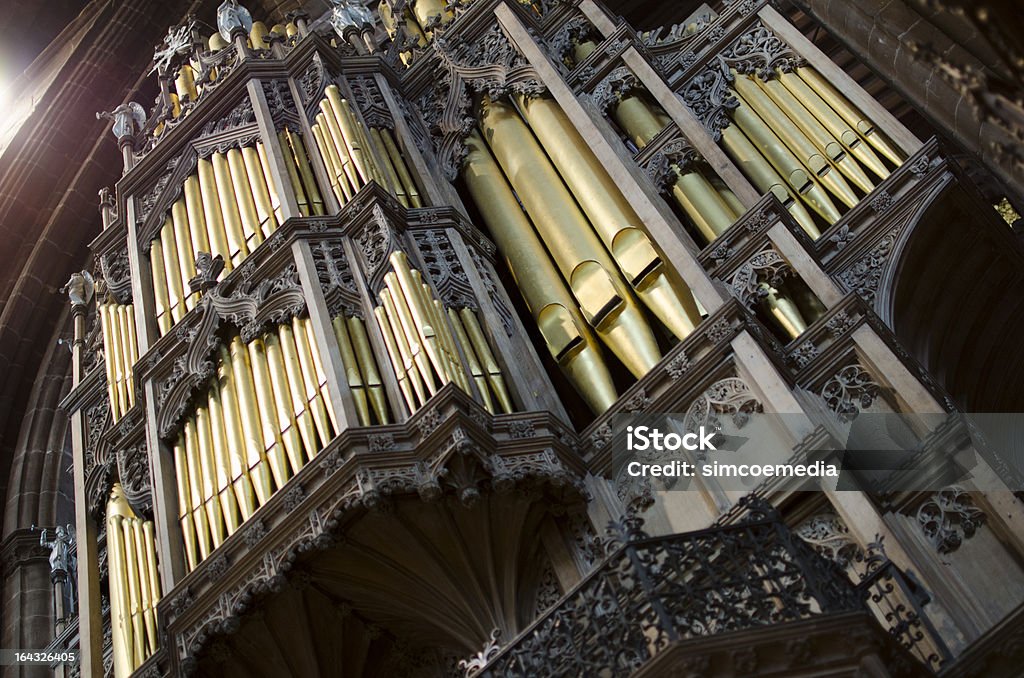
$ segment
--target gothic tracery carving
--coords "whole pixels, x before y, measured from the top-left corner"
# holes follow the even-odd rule
[[[923,533],[936,549],[939,554],[951,553],[959,548],[964,540],[972,537],[988,518],[983,511],[974,506],[972,497],[961,487],[953,485],[937,491],[918,508],[916,519]]]
[[[847,422],[851,421],[860,413],[861,409],[870,407],[880,392],[880,388],[866,368],[856,363],[844,367],[823,386],[821,394],[826,404],[842,421]]]

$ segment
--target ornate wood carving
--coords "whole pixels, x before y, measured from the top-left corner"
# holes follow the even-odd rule
[[[862,408],[870,407],[874,400],[880,394],[880,388],[866,368],[858,363],[854,363],[843,368],[822,387],[821,394],[827,406],[844,422],[852,421],[860,412]]]
[[[987,517],[983,511],[974,506],[972,497],[961,487],[953,485],[937,491],[918,508],[916,519],[923,533],[936,549],[939,554],[951,553],[959,548],[964,540],[971,538],[986,521]]]
[[[776,288],[781,285],[786,277],[791,276],[793,272],[789,264],[773,247],[769,245],[749,258],[729,279],[730,290],[734,296],[750,309],[758,301],[767,295],[767,291],[764,287],[765,283],[770,286]]]

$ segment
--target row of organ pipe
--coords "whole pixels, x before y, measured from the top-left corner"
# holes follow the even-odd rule
[[[113,421],[117,421],[135,405],[134,366],[139,357],[133,306],[110,301],[97,304],[97,312],[103,339],[103,353],[108,395]]]
[[[156,556],[155,531],[153,522],[139,517],[126,499],[120,483],[114,483],[106,508],[106,540],[113,663],[114,675],[118,678],[127,678],[157,649],[158,637],[156,607],[161,595],[161,589]]]
[[[380,303],[374,310],[402,395],[410,411],[417,410],[444,385],[453,382],[468,394],[473,394],[470,377],[476,386],[482,404],[490,413],[509,413],[513,411],[512,401],[503,376],[474,311],[468,308],[448,308],[434,296],[419,271],[410,267],[404,252],[394,252],[390,258],[392,269],[385,276],[385,286],[379,293]]]
[[[406,207],[422,207],[419,192],[390,130],[386,128],[368,128],[357,120],[348,101],[343,99],[337,85],[329,85],[319,105],[320,111],[316,116],[312,131],[328,174],[332,190],[341,205],[347,203],[357,191],[372,180],[388,190]]]
[[[181,523],[188,569],[192,569],[229,536],[329,442],[339,431],[321,358],[309,319],[297,317],[246,344],[236,335],[218,350],[216,378],[185,422],[173,448]],[[361,373],[377,374],[372,355],[364,355],[354,367]],[[381,423],[387,422],[386,404],[375,402],[373,410]]]

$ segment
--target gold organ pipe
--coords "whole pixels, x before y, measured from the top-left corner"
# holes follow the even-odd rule
[[[132,526],[135,517],[126,517],[121,523],[126,570],[128,585],[130,618],[132,629],[132,653],[134,666],[139,666],[145,659],[144,639],[145,635],[144,623],[142,618],[141,595],[139,580],[139,564],[135,557],[134,532]]]
[[[495,156],[517,192],[533,222],[574,293],[586,318],[605,342],[638,379],[647,373],[661,358],[654,336],[632,294],[609,255],[522,119],[506,104],[485,100],[482,111],[481,123]]]
[[[237,266],[242,259],[248,255],[249,251],[246,245],[246,235],[244,231],[239,210],[238,201],[233,188],[229,163],[227,157],[218,151],[212,154],[213,173],[216,183],[219,200],[230,256],[225,258],[232,262],[232,267]]]
[[[290,142],[290,134],[287,128],[278,133],[279,142],[282,148],[287,150],[289,157],[285,163],[291,184],[295,193],[300,213],[303,216],[310,216],[312,211],[303,186],[303,179],[300,178],[297,152]]]
[[[393,308],[408,349],[409,355],[425,385],[431,396],[435,394],[438,387],[434,380],[434,374],[431,369],[432,361],[422,344],[416,324],[394,273],[389,272],[385,277]],[[446,380],[447,372],[438,373],[442,380]],[[431,337],[435,336],[431,327]]]
[[[336,138],[347,150],[361,180],[359,184],[353,182],[353,186],[359,186],[364,185],[374,178],[367,161],[366,153],[367,149],[362,145],[358,130],[345,102],[341,97],[339,89],[336,85],[329,85],[325,90],[326,100],[321,102],[321,108],[327,116],[329,126],[333,119],[339,133]],[[332,131],[336,128],[332,126]]]
[[[143,626],[145,630],[145,642],[144,655],[148,656],[156,651],[156,621],[151,594],[150,575],[146,554],[146,548],[141,519],[136,518],[132,521],[133,539],[135,548],[134,555],[138,564],[140,599]]]
[[[311,126],[314,137],[328,172],[331,185],[339,202],[343,204],[351,199],[352,193],[348,185],[348,181],[342,167],[341,161],[337,154],[337,150],[330,139],[330,132],[325,130],[326,124],[323,113],[316,115],[317,123]]]
[[[186,215],[193,251],[196,252],[211,252],[207,224],[204,211],[203,199],[198,175],[194,174],[185,179],[183,187]]]
[[[370,132],[372,142],[378,153],[384,166],[383,169],[387,179],[387,183],[391,191],[403,206],[407,207],[411,206],[411,204],[392,161],[379,130],[371,127]]]
[[[271,166],[264,142],[256,142],[256,148],[257,154],[261,167],[263,180],[267,191],[270,203],[270,218],[272,225],[270,231],[274,230],[284,221],[279,189],[271,171]],[[286,162],[286,167],[291,170],[293,163]],[[264,233],[269,236],[269,231]]]
[[[122,348],[122,358],[124,362],[124,372],[128,410],[135,405],[134,374],[134,364],[137,360],[137,344],[135,339],[134,324],[131,305],[117,305],[117,311],[120,321],[119,325],[121,334]]]
[[[804,66],[796,69],[797,75],[805,82],[831,107],[872,146],[885,157],[898,166],[906,159],[903,153],[875,127],[874,123],[866,118],[848,99],[811,67]]]
[[[833,171],[833,166],[818,150],[811,141],[750,76],[740,74],[733,70],[735,90],[745,101],[772,129],[783,141],[800,161],[816,176],[818,181],[850,208],[855,206],[858,200],[855,193],[838,171]]]
[[[253,251],[264,239],[260,220],[252,193],[251,183],[241,151],[235,147],[227,151],[227,158],[233,191],[235,198],[248,252]]]
[[[281,433],[290,422],[278,420],[278,410],[264,344],[261,339],[257,339],[246,345],[255,388],[255,393],[266,458],[275,483],[278,488],[282,487],[290,476],[288,462]]]
[[[294,340],[299,363],[301,377],[305,387],[305,402],[308,410],[311,411],[321,444],[307,450],[311,459],[315,456],[316,452],[330,441],[332,437],[324,400],[320,392],[320,385],[316,372],[307,335],[301,319],[293,316],[292,327]]]
[[[116,420],[120,411],[115,380],[114,357],[110,349],[113,339],[108,304],[98,304],[98,313],[101,325],[101,331],[103,336],[104,356],[104,366],[107,383],[108,397],[113,419]]]
[[[256,339],[253,343],[262,342],[271,383],[284,448],[290,467],[291,474],[297,473],[303,465],[303,444],[296,418],[285,364],[278,335],[272,331],[262,339]]]
[[[380,291],[380,297],[391,333],[399,355],[401,359],[400,363],[416,396],[414,411],[427,400],[427,397],[419,368],[414,362],[412,352],[410,348],[390,291],[385,288]]]
[[[221,377],[218,368],[218,383],[213,385],[207,395],[210,429],[211,451],[215,464],[217,483],[217,495],[228,534],[234,533],[240,525],[240,508],[233,487],[231,438],[229,437],[225,422],[219,384]]]
[[[212,162],[207,159],[200,158],[197,162],[197,173],[200,189],[201,200],[211,249],[213,255],[219,255],[223,257],[226,272],[230,272],[234,266],[232,260],[232,251],[228,241],[227,232],[220,205],[221,199]]]
[[[797,193],[803,199],[830,224],[838,220],[841,215],[825,191],[807,171],[797,158],[772,130],[750,107],[737,92],[736,97],[740,104],[732,112],[735,122],[787,182]]]
[[[207,514],[207,521],[210,527],[210,535],[214,549],[219,547],[226,537],[222,507],[218,495],[220,489],[218,484],[216,454],[213,448],[213,441],[211,429],[211,419],[207,407],[197,406],[195,415],[195,419],[198,436],[198,448],[202,481],[202,493],[204,508]]]
[[[883,180],[889,176],[890,172],[868,143],[863,141],[860,135],[799,76],[791,72],[779,72],[778,79],[810,112],[857,160]]]
[[[442,352],[442,356],[445,360],[450,375],[467,393],[471,392],[470,382],[459,355],[455,340],[449,328],[446,309],[440,300],[434,298],[430,286],[424,282],[420,273],[413,268],[412,273],[415,287],[419,289],[423,306],[430,312],[433,319],[433,325],[439,339]]]
[[[299,320],[304,329],[319,393],[328,417],[332,432],[340,431],[340,426],[335,414],[330,392],[328,387],[326,373],[324,369],[311,319],[307,317]],[[325,446],[330,439],[329,437],[323,441]]]
[[[760,286],[765,295],[765,302],[770,313],[791,339],[795,339],[806,330],[807,324],[796,305],[786,297],[782,295],[774,288],[763,282]]]
[[[855,158],[844,147],[784,85],[776,78],[765,80],[755,77],[755,81],[837,169],[856,186],[866,193],[870,192],[875,187],[866,174],[857,163]]]
[[[122,524],[130,510],[125,500],[119,483],[115,483],[106,509],[108,565],[113,664],[114,674],[117,678],[127,678],[135,668],[132,653],[133,644],[130,611],[130,595],[128,589],[126,556],[124,546]]]
[[[266,450],[274,441],[264,441],[253,377],[253,371],[248,359],[248,355],[240,337],[234,336],[231,341],[225,358],[230,360],[233,381],[241,424],[241,433],[245,449],[247,472],[255,492],[259,506],[265,504],[273,492],[269,463],[266,456]]]
[[[179,199],[171,205],[171,215],[173,227],[173,235],[177,251],[181,289],[181,293],[187,310],[193,309],[199,297],[198,293],[193,293],[188,287],[188,282],[196,275],[195,262],[196,254],[193,248],[187,211],[184,201]]]
[[[510,413],[514,410],[511,398],[508,392],[504,378],[489,345],[476,315],[471,309],[465,308],[459,310],[463,323],[475,350],[484,367],[487,376],[487,380],[498,399],[503,413]]]
[[[332,326],[345,369],[346,381],[352,394],[354,404],[361,426],[371,426],[370,411],[366,389],[361,375],[357,358],[343,316],[332,317]]]
[[[175,88],[179,101],[187,100],[194,101],[198,98],[198,94],[195,83],[194,72],[190,65],[186,64],[180,67],[174,82]]]
[[[144,551],[144,562],[148,572],[150,606],[147,612],[147,626],[152,629],[149,639],[150,654],[156,653],[157,637],[157,627],[156,606],[160,599],[160,585],[155,550],[155,528],[152,521],[146,521],[142,523]]]
[[[154,302],[157,323],[161,336],[167,333],[172,325],[172,321],[169,308],[170,304],[163,258],[162,247],[159,238],[151,241],[150,261],[154,294]]]
[[[180,268],[171,218],[168,216],[160,232],[160,237],[164,262],[164,269],[166,273],[169,307],[172,323],[177,323],[185,315],[184,292],[181,279]]]
[[[292,133],[286,129],[294,154],[305,191],[314,215],[326,214],[322,197],[309,160],[309,155],[301,135]]]
[[[738,125],[730,125],[722,130],[723,145],[743,172],[748,176],[762,193],[772,192],[787,209],[802,228],[813,238],[817,238],[821,235],[811,215],[782,178],[762,154],[750,141]]]
[[[308,398],[295,338],[291,326],[287,324],[278,325],[281,352],[283,357],[292,403],[294,415],[298,425],[299,431],[307,457],[311,459],[318,449],[317,438],[317,428]]]
[[[677,290],[667,277],[664,264],[645,233],[642,222],[557,103],[550,98],[518,96],[518,101],[525,118],[546,150],[551,160],[638,296],[672,332],[681,339],[685,338],[701,320],[690,290]],[[713,195],[715,190],[709,186],[708,191]]]
[[[364,323],[360,317],[349,317],[346,322],[355,353],[367,388],[369,401],[379,423],[384,424],[390,423],[389,412],[385,390],[380,376]]]
[[[251,45],[254,49],[267,49],[268,46],[264,39],[269,33],[269,31],[264,23],[259,21],[254,21],[248,34]]]
[[[602,413],[616,401],[617,395],[611,376],[601,354],[601,349],[549,255],[518,203],[501,170],[478,132],[472,131],[466,139],[468,153],[463,173],[468,188],[537,323],[549,351],[569,380],[595,412]]]
[[[124,350],[121,344],[121,336],[116,309],[111,306],[107,309],[109,316],[108,322],[111,330],[111,343],[107,345],[107,350],[111,353],[110,357],[113,363],[115,388],[117,396],[115,414],[114,418],[119,419],[128,409],[128,399],[123,363]]]
[[[406,327],[407,332],[411,331],[410,344],[414,339],[421,344],[442,383],[446,383],[452,379],[446,361],[442,359],[440,343],[435,326],[433,311],[427,308],[424,302],[421,287],[413,279],[406,255],[400,251],[394,251],[390,258],[394,274],[385,275],[385,280],[397,303],[401,317],[405,309],[409,311],[410,326]],[[421,371],[427,366],[420,364]]]
[[[188,468],[183,432],[173,446],[173,455],[175,464],[179,509],[179,519],[182,531],[186,559],[189,571],[194,570],[199,561],[198,556],[197,538],[192,510]]]
[[[336,168],[342,171],[353,194],[366,182],[360,180],[359,172],[356,167],[349,148],[330,104],[330,100],[326,98],[321,101],[319,105],[322,112],[317,115],[325,141],[329,147],[334,150]],[[339,176],[339,183],[343,177]]]
[[[236,389],[234,382],[233,369],[230,353],[226,347],[221,346],[218,368],[218,378],[220,389],[221,407],[227,442],[226,450],[230,467],[231,480],[243,522],[249,519],[257,508],[254,488],[249,476],[249,461],[252,455],[252,444],[244,432]]]
[[[379,306],[374,309],[374,313],[381,331],[385,346],[396,375],[396,379],[410,412],[414,412],[417,408],[417,404],[405,366],[403,356],[401,356],[385,310],[383,306]]]
[[[352,107],[347,100],[342,99],[342,109],[341,114],[348,118],[349,124],[359,141],[360,145],[363,150],[363,157],[367,167],[370,177],[383,187],[388,187],[387,180],[382,169],[378,167],[377,163],[372,153],[372,149],[371,140],[365,127],[358,120]]]
[[[426,34],[427,28],[432,22],[437,22],[438,26],[448,23],[454,16],[452,12],[446,8],[444,0],[416,0],[409,4],[416,19]]]
[[[411,205],[414,207],[422,207],[423,205],[417,186],[410,173],[404,157],[397,145],[390,130],[386,128],[381,128],[380,134],[387,153],[399,176],[399,179],[407,195]]]
[[[290,21],[285,25],[285,30],[287,37],[295,37],[298,33],[298,28],[296,22]]]
[[[456,338],[468,363],[468,367],[482,399],[485,409],[492,414],[497,413],[488,387],[486,377],[458,315],[454,309],[448,309],[447,312]]]
[[[264,240],[278,227],[270,191],[270,183],[264,173],[264,165],[258,150],[252,146],[242,148],[242,155],[259,223],[259,230]]]
[[[201,464],[198,440],[198,432],[194,417],[190,417],[184,423],[184,448],[190,498],[189,506],[193,515],[193,522],[197,536],[198,556],[199,561],[205,560],[212,550],[210,524],[203,504],[205,498],[203,494]]]

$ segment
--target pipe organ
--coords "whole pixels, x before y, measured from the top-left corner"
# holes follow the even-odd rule
[[[103,282],[94,304],[104,363],[79,380],[90,519],[105,515],[108,575],[85,569],[81,588],[110,595],[115,677],[122,678],[147,663],[182,668],[204,641],[181,639],[200,619],[182,600],[258,560],[276,568],[295,553],[263,550],[286,513],[329,494],[343,503],[307,514],[313,531],[340,530],[353,506],[374,510],[411,489],[426,501],[453,490],[468,507],[480,492],[465,479],[492,474],[487,491],[550,472],[564,448],[593,447],[553,478],[588,472],[603,483],[599,441],[614,414],[641,411],[657,398],[680,398],[693,380],[734,367],[733,335],[741,329],[780,352],[816,331],[839,295],[827,274],[803,281],[815,264],[810,239],[822,247],[867,195],[891,184],[915,149],[863,92],[842,91],[775,37],[777,58],[744,43],[769,30],[735,7],[722,14],[735,24],[721,44],[704,41],[705,31],[673,32],[669,42],[613,24],[595,2],[383,0],[375,10],[340,0],[320,18],[298,13],[257,22],[235,0],[226,0],[217,11],[218,32],[205,36],[191,19],[172,29],[155,59],[160,95],[155,110],[124,104],[111,113],[125,172],[103,204],[103,231],[93,244]],[[508,462],[487,447],[501,443],[531,456]],[[441,468],[450,450],[459,451],[460,469]],[[157,619],[173,638],[167,647],[158,642]],[[442,412],[462,411],[453,431]],[[76,324],[76,342],[87,343],[84,322]]]

